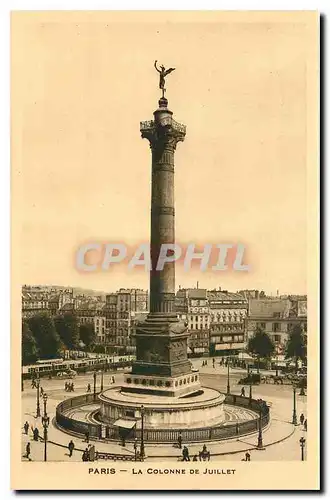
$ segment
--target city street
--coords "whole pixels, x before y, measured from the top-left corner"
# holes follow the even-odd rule
[[[269,427],[263,431],[265,449],[261,451],[256,450],[250,451],[251,460],[261,461],[284,460],[301,460],[301,452],[299,440],[302,435],[306,438],[305,456],[307,459],[307,434],[300,425],[295,427],[291,425],[293,406],[293,391],[290,385],[261,384],[253,387],[253,398],[263,398],[269,405],[271,413],[271,422]],[[93,392],[93,373],[83,374],[73,379],[75,392],[68,392],[64,391],[65,380],[59,379],[41,379],[40,385],[47,394],[47,413],[50,417],[50,423],[48,431],[48,440],[58,444],[47,443],[47,461],[81,461],[82,451],[74,451],[73,457],[69,457],[67,445],[72,437],[77,450],[85,450],[86,444],[80,438],[74,437],[55,428],[52,421],[54,417],[56,405],[67,398],[86,393],[89,383]],[[31,442],[31,461],[44,461],[44,443],[33,441],[31,426],[38,428],[41,436],[43,436],[41,418],[36,419],[36,389],[31,389],[31,381],[25,381],[22,396],[22,458],[24,454],[27,441]],[[257,443],[257,435],[242,437],[238,440],[224,441],[208,445],[212,455],[219,455],[216,460],[242,460],[245,454],[243,450],[254,448]],[[194,367],[200,369],[202,385],[226,392],[227,384],[227,368],[221,367],[216,363],[213,369],[211,357],[207,366],[202,366],[202,359],[191,359]],[[147,461],[156,461],[166,457],[172,457],[176,461],[181,453],[171,445],[146,445]],[[132,445],[128,443],[124,448],[118,443],[99,443],[91,441],[98,451],[123,454],[134,454]],[[246,375],[246,370],[235,368],[230,370],[230,389],[232,394],[240,394],[242,386],[237,382]],[[104,374],[104,389],[111,387],[111,376],[115,375],[115,384],[119,385],[123,380],[123,371]],[[298,395],[298,391],[297,396],[297,421],[302,412],[307,419],[307,397]],[[201,443],[189,445],[190,454],[198,453],[201,447]],[[23,425],[25,421],[29,421],[30,427],[28,437],[24,433]],[[96,391],[100,390],[100,375],[98,373]],[[43,401],[40,397],[40,409],[43,416]],[[245,386],[246,395],[250,387]],[[235,453],[238,449],[243,451]]]

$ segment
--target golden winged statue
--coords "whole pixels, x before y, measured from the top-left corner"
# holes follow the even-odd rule
[[[159,87],[162,91],[162,96],[163,98],[166,90],[165,87],[165,77],[169,74],[175,70],[175,68],[170,68],[166,70],[166,68],[162,65],[160,65],[160,70],[157,66],[157,60],[155,60],[154,65],[155,68],[159,74]]]

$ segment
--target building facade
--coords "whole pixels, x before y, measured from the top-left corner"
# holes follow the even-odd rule
[[[188,340],[188,354],[192,356],[198,356],[207,355],[209,352],[209,340],[210,318],[209,302],[206,289],[195,288],[193,289],[179,289],[176,295],[175,306],[179,319],[187,323],[189,335]]]
[[[289,334],[295,325],[300,325],[303,333],[307,335],[307,296],[285,296],[281,297],[258,299],[249,299],[249,315],[246,321],[246,342],[253,336],[257,327],[261,328],[268,334],[275,344],[277,354],[284,354],[285,348]]]
[[[233,293],[220,289],[218,290],[212,290],[208,291],[208,299],[210,311],[210,355],[230,355],[237,354],[245,349],[245,322],[248,312],[248,301],[245,297],[238,293]]]

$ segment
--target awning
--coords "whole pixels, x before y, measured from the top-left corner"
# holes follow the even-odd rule
[[[112,424],[115,426],[128,429],[132,429],[136,424],[136,422],[135,420],[131,420],[119,419]]]

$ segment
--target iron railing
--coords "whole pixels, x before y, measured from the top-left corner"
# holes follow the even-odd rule
[[[227,395],[224,403],[228,405],[233,405],[250,409],[259,414],[256,417],[240,423],[235,422],[217,426],[191,429],[144,429],[144,441],[152,443],[164,443],[177,442],[180,434],[185,442],[200,442],[216,440],[223,440],[257,432],[259,428],[260,419],[262,428],[268,425],[270,418],[270,414],[268,406],[260,401],[237,395]],[[56,421],[58,425],[64,429],[74,432],[80,435],[85,435],[88,431],[90,438],[96,438],[102,441],[109,440],[121,440],[119,428],[111,425],[100,424],[80,421],[64,414],[70,409],[88,404],[93,404],[97,400],[92,393],[65,400],[56,407]],[[127,437],[127,441],[141,440],[141,429],[133,429],[132,434]]]

